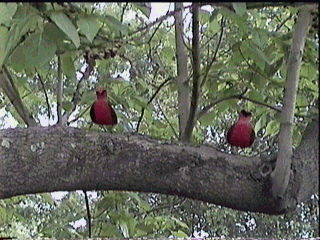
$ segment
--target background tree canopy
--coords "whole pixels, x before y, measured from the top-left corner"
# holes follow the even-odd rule
[[[318,161],[319,151],[318,114],[319,41],[318,28],[319,14],[317,5],[280,3],[171,3],[167,13],[150,22],[150,15],[159,5],[147,3],[0,3],[0,75],[1,93],[0,214],[0,237],[54,237],[58,238],[87,237],[89,233],[88,216],[83,194],[77,190],[94,191],[89,194],[90,211],[93,237],[183,237],[204,235],[211,237],[315,237],[319,235],[318,226]],[[251,112],[256,136],[253,147],[240,150],[225,143],[225,132],[237,118],[241,108]],[[89,110],[95,99],[96,87],[107,87],[109,101],[118,115],[118,124],[111,130],[91,123]],[[48,192],[69,191],[60,199],[56,199]],[[10,130],[8,122],[14,119],[16,127]]]

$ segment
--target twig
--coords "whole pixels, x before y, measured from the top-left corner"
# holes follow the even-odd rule
[[[175,10],[169,12],[165,15],[159,18],[158,18],[153,22],[141,28],[140,28],[137,30],[129,34],[129,36],[131,36],[137,33],[150,28],[159,22],[161,22],[168,18],[169,17],[173,16],[176,12]],[[187,7],[182,7],[184,8],[177,10],[179,11],[184,10],[191,7],[192,6],[185,6]]]
[[[37,76],[42,86],[44,92],[47,105],[48,111],[48,121],[50,124],[51,110],[51,109],[48,97],[47,92],[45,88],[44,83],[41,76],[37,70],[36,68]]]
[[[171,77],[167,79],[162,83],[161,83],[154,93],[149,100],[147,104],[148,106],[151,103],[161,89],[165,84],[174,79],[171,78]],[[139,130],[139,129],[142,119],[144,115],[145,108],[142,108],[142,111],[139,119],[138,122],[136,130],[137,133]]]
[[[178,141],[179,137],[170,121],[168,119],[162,109],[160,103],[157,102],[157,104],[165,119],[171,128],[174,134]]]
[[[279,31],[284,24],[290,19],[292,18],[292,13],[290,13],[290,14],[284,21],[279,24],[275,31],[275,32]]]
[[[243,94],[238,94],[236,95],[231,95],[220,99],[213,102],[206,106],[199,112],[198,112],[197,116],[197,120],[199,119],[205,114],[213,107],[219,103],[223,101],[238,98],[240,101],[240,99],[244,99],[248,101],[250,101],[259,105],[261,105],[269,108],[274,110],[278,112],[281,112],[281,108],[274,106],[270,105],[266,103],[251,99],[242,95]]]
[[[153,208],[152,209],[142,213],[136,215],[139,216],[140,216],[144,214],[150,214],[151,212],[155,212],[159,210],[163,210],[164,209],[173,207],[173,206],[182,204],[185,200],[186,202],[186,198],[183,198],[171,204],[167,204],[159,205]]]
[[[80,88],[81,84],[84,80],[88,80],[90,73],[89,74],[90,68],[89,63],[88,65],[85,70],[85,71],[82,76],[77,85],[76,90],[74,93],[73,97],[71,101],[73,105],[73,107],[71,111],[67,112],[64,113],[64,118],[68,119],[73,112],[74,112],[76,108],[78,103],[79,103],[81,99],[80,92]]]
[[[62,103],[63,87],[62,64],[61,55],[58,55],[58,73],[57,80],[58,78],[57,87],[57,114],[58,118],[57,123],[58,126],[62,126],[63,125],[62,116]]]
[[[219,40],[215,50],[215,52],[211,62],[209,64],[206,69],[206,71],[201,83],[201,87],[203,86],[207,78],[209,71],[211,68],[216,59],[218,51],[220,47],[222,40],[223,33],[224,27],[224,20],[222,17],[221,22],[221,30]]]
[[[155,35],[157,31],[160,27],[163,22],[162,20],[155,29],[151,36],[147,42],[149,45],[152,39]]]
[[[68,122],[67,121],[67,125],[70,125],[71,123],[76,121],[80,118],[88,111],[91,106],[90,104],[84,111],[75,118],[72,120]]]
[[[89,232],[88,237],[91,238],[91,216],[90,211],[88,198],[87,193],[85,190],[83,190],[85,198],[86,209],[87,211],[88,220],[88,224]]]
[[[120,22],[123,23],[123,19],[125,11],[128,5],[128,2],[126,2],[122,9],[122,12],[120,18]]]

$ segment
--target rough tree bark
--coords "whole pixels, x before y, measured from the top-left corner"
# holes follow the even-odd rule
[[[44,192],[84,190],[124,190],[173,194],[201,200],[240,210],[273,214],[280,214],[295,209],[297,201],[310,198],[318,189],[318,172],[317,163],[319,154],[318,143],[318,121],[313,121],[307,128],[301,146],[294,151],[294,159],[292,167],[292,172],[286,197],[281,204],[272,197],[270,176],[271,170],[267,168],[275,163],[255,157],[251,158],[231,155],[220,152],[209,146],[195,146],[169,143],[151,139],[138,135],[121,135],[95,132],[74,128],[49,127],[45,128],[38,127],[7,129],[0,131],[0,199],[7,198],[18,195]]]

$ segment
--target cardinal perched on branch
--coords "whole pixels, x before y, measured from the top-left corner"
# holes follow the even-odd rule
[[[109,103],[107,97],[107,93],[105,89],[101,88],[100,88],[96,90],[97,99],[93,104],[90,110],[90,114],[92,122],[102,125],[113,125],[117,124],[117,118],[116,114],[114,110]]]
[[[241,147],[242,148],[249,147],[253,144],[254,140],[255,134],[254,130],[250,122],[251,113],[244,110],[242,110],[240,114],[239,118],[232,126],[228,131],[227,134],[227,142],[233,146]]]

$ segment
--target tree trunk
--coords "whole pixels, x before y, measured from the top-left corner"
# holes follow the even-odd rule
[[[182,138],[183,131],[185,130],[189,114],[190,103],[189,96],[188,73],[188,69],[186,48],[184,44],[183,36],[184,31],[183,14],[183,7],[183,2],[179,3],[175,3],[175,35],[176,45],[177,67],[177,78],[176,78],[178,89],[178,106],[179,128],[179,138],[184,142]]]

